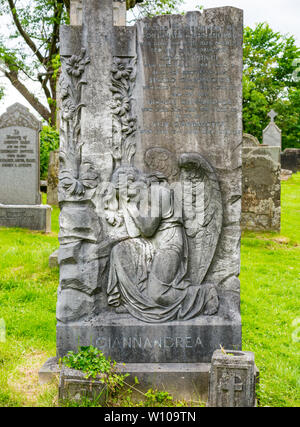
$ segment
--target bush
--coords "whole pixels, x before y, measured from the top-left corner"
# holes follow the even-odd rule
[[[50,152],[59,148],[59,133],[56,129],[49,126],[43,126],[40,136],[40,175],[41,179],[47,179],[48,167]]]

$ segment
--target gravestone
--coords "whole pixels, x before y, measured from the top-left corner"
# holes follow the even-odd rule
[[[243,185],[242,208],[242,218],[241,225],[244,230],[259,231],[280,231],[281,223],[281,183],[280,148],[275,146],[253,145],[249,144],[249,137],[244,135],[242,152],[243,164]]]
[[[267,115],[271,118],[271,121],[268,126],[264,129],[263,134],[263,145],[280,147],[280,151],[281,150],[282,142],[282,132],[276,124],[274,120],[277,115],[277,114],[274,110],[270,110],[272,111]]]
[[[30,113],[28,109],[20,104],[16,103],[7,109],[7,111],[0,118],[0,226],[29,228],[35,230],[51,231],[50,227],[51,215],[51,208],[46,205],[41,205],[40,186],[39,137],[39,133],[41,129],[41,123]]]
[[[283,169],[291,170],[294,174],[300,171],[300,149],[298,148],[287,148],[289,149],[285,149],[283,153],[281,153],[281,165]]]
[[[50,205],[54,205],[58,206],[58,186],[59,164],[59,150],[55,150],[51,152],[50,152],[48,168],[47,187],[47,203]]]
[[[61,50],[62,70],[60,85],[61,106],[59,200],[61,208],[59,241],[60,282],[57,306],[57,356],[63,356],[68,351],[92,343],[113,359],[126,364],[128,371],[152,374],[158,365],[168,374],[184,376],[184,369],[202,373],[204,365],[210,362],[213,353],[220,345],[237,350],[241,349],[241,327],[239,290],[240,252],[242,109],[242,67],[243,11],[228,7],[141,20],[133,27],[113,26],[114,18],[112,0],[90,0],[82,2],[82,25],[61,26]]]

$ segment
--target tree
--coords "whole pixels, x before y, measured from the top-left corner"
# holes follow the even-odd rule
[[[0,70],[3,74],[41,116],[46,121],[53,126],[56,122],[56,88],[58,71],[60,66],[59,53],[59,25],[69,22],[70,0],[0,0],[0,15],[2,20],[9,20],[10,25],[5,34],[5,25],[0,26]],[[149,14],[150,10],[169,13],[183,0],[147,0],[144,5],[137,5],[139,13]],[[44,98],[35,95],[33,91],[28,88],[28,79],[36,82]],[[127,7],[132,8],[142,0],[127,0]]]
[[[300,118],[299,109],[300,97],[299,84],[295,78],[295,60],[300,58],[300,50],[296,45],[294,37],[274,32],[267,23],[260,23],[253,29],[246,27],[244,33],[244,70],[243,111],[244,131],[261,139],[263,130],[269,122],[268,113],[272,108],[279,113],[276,121],[283,131],[283,148],[300,146]]]

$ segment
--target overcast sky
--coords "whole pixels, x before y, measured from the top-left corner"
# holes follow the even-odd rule
[[[268,22],[272,29],[281,33],[294,35],[299,46],[300,42],[300,0],[185,0],[184,11],[195,10],[196,5],[202,5],[206,8],[225,6],[232,6],[240,8],[244,10],[244,15],[245,25],[253,27],[256,23],[263,22]],[[6,83],[6,97],[0,101],[0,115],[4,112],[8,106],[16,102],[24,103],[35,115],[35,112],[22,96],[8,83]],[[5,81],[2,77],[0,82],[2,85]]]

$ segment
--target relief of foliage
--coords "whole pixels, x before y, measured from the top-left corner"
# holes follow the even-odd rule
[[[131,160],[135,153],[135,142],[131,139],[127,139],[136,132],[136,117],[133,117],[132,112],[132,102],[133,100],[132,93],[136,76],[136,58],[121,58],[115,57],[111,70],[111,80],[112,84],[110,88],[113,95],[110,105],[113,117],[113,144],[112,154],[115,161],[130,163]]]

